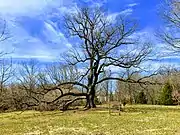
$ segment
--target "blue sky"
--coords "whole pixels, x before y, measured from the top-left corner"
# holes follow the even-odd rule
[[[13,52],[13,53],[9,55],[18,60],[32,58],[36,59],[43,62],[47,62],[56,61],[61,59],[59,54],[67,50],[76,43],[67,38],[64,33],[62,18],[65,13],[69,13],[73,12],[78,7],[87,5],[92,6],[98,5],[102,7],[107,10],[109,17],[116,17],[116,15],[121,14],[129,16],[137,20],[139,24],[139,28],[136,34],[142,37],[146,37],[154,41],[156,47],[159,52],[156,53],[167,53],[167,50],[163,50],[164,44],[159,41],[155,38],[154,33],[163,26],[163,24],[157,12],[158,5],[160,4],[160,0],[0,0],[0,14],[1,18],[7,20],[8,31],[11,38],[1,43],[0,51]],[[177,56],[167,56],[163,61],[163,63],[168,64],[168,63],[177,64]],[[155,67],[162,63],[155,63]]]

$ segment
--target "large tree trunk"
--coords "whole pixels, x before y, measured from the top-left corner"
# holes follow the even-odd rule
[[[95,94],[91,94],[93,95],[90,95],[90,100],[91,108],[96,108],[95,101]]]
[[[96,89],[92,88],[90,93],[86,98],[86,103],[85,108],[89,109],[92,108],[96,108],[95,101],[95,90]]]
[[[85,108],[89,109],[92,108],[96,108],[95,101],[94,102],[95,98],[95,95],[90,95],[86,97],[86,103]]]

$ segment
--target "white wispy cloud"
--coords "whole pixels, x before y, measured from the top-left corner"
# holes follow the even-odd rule
[[[133,9],[132,8],[128,8],[128,9],[121,11],[120,14],[127,16],[127,15],[131,15],[133,13]]]
[[[61,32],[56,30],[55,29],[51,23],[46,22],[42,21],[43,26],[41,26],[42,28],[40,32],[34,35],[27,30],[29,28],[24,28],[24,27],[20,25],[22,27],[18,27],[18,23],[17,21],[16,25],[11,28],[11,31],[12,37],[8,40],[3,43],[4,48],[3,46],[2,48],[5,49],[6,47],[6,51],[11,52],[11,50],[13,51],[12,56],[18,58],[22,57],[23,58],[34,58],[45,59],[49,60],[50,59],[54,59],[58,57],[60,53],[66,50],[70,45],[70,44]]]
[[[47,6],[52,0],[0,0],[0,9],[2,14],[20,14],[24,13],[22,14],[27,13],[28,15],[28,11],[30,13],[33,13],[29,11],[34,11],[43,10],[43,8]]]
[[[43,12],[48,9],[46,8],[57,7],[55,6],[60,7],[67,6],[72,4],[73,2],[73,0],[0,0],[0,8],[1,14],[10,14],[8,15],[13,14],[13,15],[16,14],[27,14],[25,15],[37,14],[41,12]]]
[[[52,19],[52,13],[54,9],[61,9],[65,8],[66,12],[72,9],[67,7],[68,6],[74,5],[73,0],[5,0],[0,0],[0,12],[1,18],[5,19],[11,36],[7,41],[1,42],[1,46],[0,51],[9,52],[14,52],[9,55],[15,58],[34,58],[38,59],[47,60],[57,59],[60,53],[64,51],[69,47],[71,47],[71,43],[69,43],[67,39],[58,27],[56,23]],[[64,13],[62,12],[57,12],[61,15]],[[55,16],[60,18],[61,16]]]
[[[107,20],[112,21],[112,22],[116,20],[116,18],[121,14],[119,13],[112,13],[107,16]]]
[[[114,21],[116,20],[118,16],[127,16],[132,14],[133,13],[133,9],[129,8],[128,9],[118,12],[113,13],[109,13],[107,17],[108,20],[113,22]]]
[[[139,5],[139,3],[132,3],[127,5],[129,7],[134,7]]]

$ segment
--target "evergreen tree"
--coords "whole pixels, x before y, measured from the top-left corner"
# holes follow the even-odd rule
[[[162,105],[172,105],[173,103],[172,93],[173,89],[172,85],[168,82],[167,82],[162,89],[162,92],[160,97],[160,101]]]
[[[136,99],[136,103],[141,104],[147,104],[147,99],[145,94],[144,91],[143,91],[139,92],[139,93]]]

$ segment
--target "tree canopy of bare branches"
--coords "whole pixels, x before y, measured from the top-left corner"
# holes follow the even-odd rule
[[[103,73],[107,70],[111,68],[120,69],[124,69],[133,67],[135,68],[139,66],[147,57],[151,51],[151,43],[142,43],[134,36],[137,26],[136,22],[124,17],[120,17],[115,20],[110,20],[105,12],[103,12],[99,9],[84,8],[76,10],[78,11],[70,15],[69,14],[65,16],[65,27],[66,27],[70,37],[74,37],[78,41],[78,45],[73,45],[73,48],[64,55],[65,60],[69,66],[75,66],[81,70],[76,71],[77,75],[75,80],[69,80],[65,82],[61,82],[53,88],[49,88],[49,90],[56,89],[66,84],[81,87],[85,89],[85,92],[81,93],[75,93],[71,92],[64,94],[62,93],[61,97],[70,95],[79,97],[67,103],[67,105],[79,99],[86,98],[86,106],[84,107],[91,108],[97,107],[94,102],[96,94],[96,89],[97,85],[109,80],[116,80],[133,83],[149,83],[147,82],[143,82],[142,78],[138,80],[133,80],[129,78],[121,78],[113,75],[109,76],[103,76]]]
[[[161,37],[165,43],[167,43],[173,51],[179,51],[180,49],[180,2],[177,0],[165,0],[165,1],[162,5],[162,17],[166,23],[167,24],[166,27],[167,30],[165,31],[164,32],[161,36]]]

